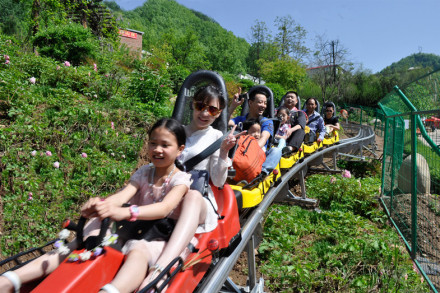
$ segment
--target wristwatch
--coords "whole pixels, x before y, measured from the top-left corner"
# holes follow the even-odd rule
[[[136,205],[131,205],[129,208],[130,214],[131,216],[128,221],[132,222],[136,221],[139,214],[139,207]]]

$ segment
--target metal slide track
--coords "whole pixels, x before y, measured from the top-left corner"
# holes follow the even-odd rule
[[[249,276],[249,287],[245,292],[263,292],[263,280],[261,280],[259,285],[256,279],[254,257],[254,234],[266,211],[273,202],[275,198],[287,192],[289,180],[310,165],[316,165],[316,162],[322,162],[323,155],[332,153],[335,159],[335,154],[356,153],[362,157],[362,152],[364,148],[375,143],[375,134],[371,126],[351,124],[343,124],[344,129],[357,130],[357,135],[347,139],[340,140],[339,143],[325,148],[314,153],[306,157],[303,162],[295,164],[292,168],[281,177],[281,182],[277,185],[271,188],[265,196],[263,200],[250,214],[242,229],[242,239],[234,251],[227,257],[222,257],[209,273],[199,287],[198,292],[244,292],[232,283],[228,277],[230,271],[232,270],[240,255],[246,248],[248,252]]]

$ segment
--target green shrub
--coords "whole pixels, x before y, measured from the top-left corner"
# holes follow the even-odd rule
[[[71,23],[65,25],[51,26],[44,30],[39,31],[35,36],[33,40],[34,46],[38,47],[38,52],[42,55],[53,58],[61,62],[68,61],[74,65],[84,64],[87,58],[94,58],[97,52],[97,42],[94,38],[90,30],[86,29],[79,24]]]
[[[274,97],[274,104],[277,108],[282,98],[285,94],[288,91],[281,86],[281,85],[274,83],[266,83],[265,85],[271,89],[273,93]]]
[[[254,86],[255,84],[252,80],[246,79],[241,79],[239,82],[241,89],[242,87],[242,92],[247,92],[250,88]]]
[[[2,205],[0,248],[2,258],[39,245],[55,238],[65,217],[77,219],[80,206],[91,196],[104,196],[123,186],[137,165],[147,125],[156,119],[145,104],[136,99],[119,95],[118,90],[125,91],[132,70],[129,66],[132,59],[121,52],[110,52],[103,50],[96,60],[97,70],[90,64],[79,66],[67,66],[49,57],[21,52],[14,41],[10,42],[0,35],[0,40],[8,41],[0,44],[1,51],[0,64],[0,190]],[[8,55],[10,62],[6,64],[4,55]],[[83,158],[82,153],[88,154]]]
[[[337,167],[340,169],[345,169],[350,171],[355,177],[359,178],[363,178],[369,176],[377,177],[381,175],[381,161],[379,160],[374,159],[370,161],[353,161],[339,160],[337,163]]]
[[[330,175],[321,176],[317,175],[312,175],[307,178],[306,184],[308,196],[319,200],[320,208],[328,210],[338,210],[349,211],[355,214],[360,215],[373,221],[383,224],[386,220],[385,216],[379,216],[380,212],[377,208],[379,204],[377,198],[379,193],[380,179],[371,177],[361,179],[351,178],[346,178],[339,175],[334,176]]]
[[[169,98],[171,95],[171,82],[168,76],[152,70],[144,64],[139,64],[134,72],[130,77],[127,90],[125,95],[126,97],[142,103],[157,116],[169,116],[171,107]]]
[[[359,185],[358,179],[336,176],[336,182],[330,183],[331,175],[314,175],[307,178],[307,195],[319,198],[321,208],[331,208],[320,213],[303,209],[297,206],[273,205],[269,208],[264,225],[264,237],[258,249],[258,267],[265,279],[265,285],[273,292],[429,292],[429,288],[418,273],[413,269],[411,260],[404,246],[400,243],[398,234],[390,227],[379,223],[371,216],[373,208],[377,218],[387,219],[385,214],[378,209],[376,198],[380,181],[374,178],[361,180],[362,189]],[[332,193],[338,193],[335,197]]]

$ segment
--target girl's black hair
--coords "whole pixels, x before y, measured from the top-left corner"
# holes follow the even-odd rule
[[[242,126],[243,130],[249,130],[253,125],[257,124],[261,126],[261,125],[258,119],[253,118],[249,118],[251,119],[248,119],[244,121]]]
[[[208,102],[215,99],[219,100],[219,103],[220,109],[224,109],[226,106],[226,104],[224,100],[221,95],[222,95],[220,90],[216,87],[212,85],[208,85],[201,88],[195,93],[193,99],[194,101],[203,102]]]
[[[150,129],[148,133],[149,137],[150,137],[153,131],[158,128],[162,127],[166,129],[173,134],[176,138],[178,146],[185,145],[186,141],[186,134],[183,125],[178,121],[172,118],[163,118],[159,120],[150,128]],[[180,170],[184,170],[184,168],[182,164],[179,160],[176,159],[175,163],[176,165]]]
[[[290,115],[290,111],[287,107],[283,106],[282,106],[278,109],[277,114],[281,111],[286,111],[287,115]]]

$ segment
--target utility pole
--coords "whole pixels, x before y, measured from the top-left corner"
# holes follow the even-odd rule
[[[333,41],[331,42],[332,50],[332,57],[333,73],[333,79],[335,85],[336,83],[336,70],[335,53],[335,42]]]

